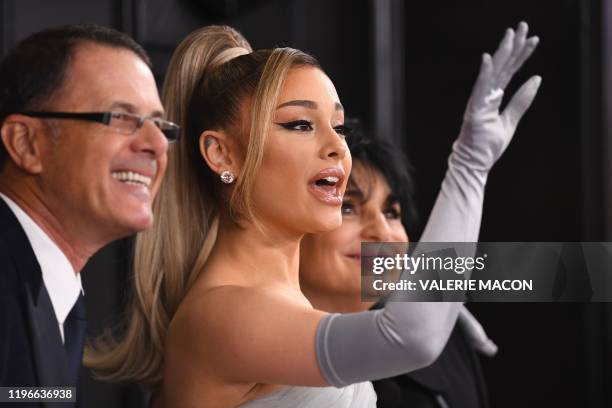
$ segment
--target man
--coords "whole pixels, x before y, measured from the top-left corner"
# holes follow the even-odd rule
[[[151,205],[165,170],[168,141],[177,137],[179,127],[162,119],[163,111],[148,57],[143,49],[126,35],[94,24],[53,28],[34,34],[21,42],[0,66],[0,310],[0,386],[76,386],[82,358],[85,328],[80,272],[89,258],[98,250],[112,241],[150,227],[153,221]]]

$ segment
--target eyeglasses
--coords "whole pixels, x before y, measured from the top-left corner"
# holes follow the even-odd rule
[[[180,132],[180,127],[176,124],[158,117],[142,116],[130,113],[116,112],[82,112],[84,113],[63,112],[27,111],[29,112],[22,112],[23,115],[40,118],[81,120],[101,123],[120,133],[127,134],[133,134],[143,126],[146,120],[152,121],[157,128],[161,131],[169,142],[173,142],[178,139]]]

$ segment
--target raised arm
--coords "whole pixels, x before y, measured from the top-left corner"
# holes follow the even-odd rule
[[[539,41],[537,37],[526,38],[528,28],[525,22],[521,22],[516,33],[509,28],[493,57],[485,53],[482,58],[480,72],[467,105],[461,130],[448,161],[448,169],[439,194],[420,241],[425,242],[474,242],[478,240],[484,195],[484,189],[489,171],[503,153],[511,141],[519,121],[531,104],[538,90],[541,80],[540,76],[534,76],[524,83],[512,98],[503,112],[499,111],[506,86],[512,77],[533,52]]]
[[[509,144],[519,121],[534,99],[541,81],[540,77],[533,76],[514,95],[503,112],[499,110],[506,86],[514,74],[533,52],[538,42],[538,37],[527,38],[528,26],[520,22],[516,32],[509,28],[494,56],[483,54],[480,72],[467,105],[461,130],[448,161],[448,169],[435,204],[422,237],[421,242],[477,242],[480,227],[485,186],[489,171]],[[351,383],[394,376],[431,364],[443,349],[453,328],[462,303],[409,303],[397,301],[401,293],[397,292],[382,310],[351,315],[331,315],[322,320],[317,333],[317,354],[324,376],[332,385],[341,386]]]
[[[414,303],[391,301],[381,310],[347,314],[329,314],[311,309],[306,301],[298,302],[292,296],[262,289],[258,290],[235,287],[221,287],[196,298],[198,303],[184,309],[194,311],[195,315],[183,316],[179,310],[174,322],[174,335],[169,337],[170,352],[175,353],[172,365],[191,360],[201,362],[200,370],[213,370],[224,380],[238,384],[258,383],[318,386],[329,384],[340,387],[352,383],[389,377],[414,370],[432,363],[444,347],[461,307],[461,303]],[[502,113],[499,109],[505,87],[513,75],[534,50],[538,38],[527,39],[527,25],[521,22],[516,33],[509,29],[494,57],[484,55],[479,76],[467,107],[462,128],[449,159],[449,168],[421,241],[477,242],[487,173],[510,142],[518,122],[536,94],[541,79],[534,77],[522,86]],[[189,349],[194,344],[198,350]]]

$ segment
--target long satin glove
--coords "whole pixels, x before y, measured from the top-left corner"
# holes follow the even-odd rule
[[[439,194],[420,241],[425,242],[477,242],[480,228],[484,195],[484,189],[489,171],[505,150],[511,141],[519,121],[534,99],[542,79],[538,76],[531,77],[514,95],[503,112],[499,111],[505,89],[511,78],[533,52],[538,44],[538,37],[526,38],[528,29],[527,24],[523,22],[518,25],[516,35],[512,29],[508,29],[505,36],[493,57],[484,53],[479,75],[467,105],[461,130],[448,161],[448,169]]]
[[[519,120],[532,102],[540,83],[540,77],[533,77],[522,86],[502,114],[499,109],[505,87],[513,75],[534,50],[538,40],[535,36],[527,40],[527,24],[520,23],[516,33],[509,29],[494,56],[484,55],[480,72],[468,104],[460,134],[453,147],[446,176],[422,237],[421,242],[474,242],[478,240],[484,192],[488,172],[510,142]],[[359,313],[329,315],[322,319],[317,331],[316,342],[317,359],[322,373],[329,383],[338,387],[357,382],[385,378],[405,373],[432,363],[443,349],[454,326],[462,303],[438,303],[426,302],[416,303],[389,301],[383,309]],[[402,293],[396,292],[389,300],[401,300]]]

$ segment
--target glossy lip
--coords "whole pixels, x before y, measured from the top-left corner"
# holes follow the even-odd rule
[[[340,191],[345,179],[345,173],[341,168],[329,167],[331,168],[326,168],[320,171],[313,177],[309,180],[308,185],[310,191],[316,199],[327,205],[338,206],[342,204],[342,195]],[[326,177],[337,177],[338,181],[334,187],[321,187],[316,185],[316,181]]]

